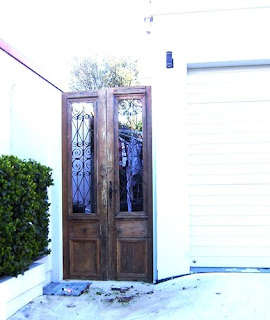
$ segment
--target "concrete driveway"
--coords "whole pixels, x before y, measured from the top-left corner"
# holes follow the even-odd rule
[[[217,320],[221,319],[232,320],[270,320],[270,273],[209,273],[207,274],[194,274],[171,280],[156,285],[136,282],[91,282],[88,292],[78,297],[44,296],[39,297],[23,308],[9,319],[11,320],[28,319],[48,320],[57,319],[68,320],[72,319],[117,320],[153,319],[158,320],[164,319],[195,320]]]

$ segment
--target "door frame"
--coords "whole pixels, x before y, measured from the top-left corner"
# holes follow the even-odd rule
[[[125,99],[140,99],[144,101],[145,106],[146,117],[143,119],[146,134],[144,142],[145,146],[144,151],[148,150],[147,161],[144,162],[145,170],[149,176],[148,180],[143,182],[147,187],[145,192],[146,202],[145,212],[147,213],[147,218],[148,223],[147,232],[147,273],[142,280],[153,281],[153,209],[152,174],[152,130],[151,107],[151,87],[129,87],[127,88],[113,88],[94,91],[63,93],[62,98],[62,178],[63,236],[63,274],[65,279],[70,278],[69,267],[70,262],[69,260],[68,225],[67,220],[72,207],[70,195],[69,194],[71,186],[70,175],[71,170],[69,158],[70,151],[69,141],[71,141],[69,126],[71,119],[68,118],[68,101],[83,101],[87,100],[94,103],[97,109],[97,102],[100,104],[107,104],[108,112],[107,117],[104,121],[108,122],[109,116],[109,112],[114,112],[117,101]],[[107,230],[101,230],[100,233],[106,234],[108,247],[106,255],[100,257],[100,280],[117,280],[117,272],[115,271],[119,269],[119,262],[115,252],[119,246],[119,240],[117,243],[117,237],[116,218],[114,214],[106,214],[110,211],[107,207],[109,187],[107,181],[111,180],[115,181],[117,158],[116,154],[113,155],[101,148],[101,150],[95,152],[106,153],[106,160],[107,166],[105,170],[106,182],[103,178],[104,187],[108,192],[98,194],[102,198],[102,202],[106,204],[106,213],[102,212],[99,216],[107,226]],[[100,135],[99,139],[108,139],[108,135],[112,134],[115,140],[109,140],[114,144],[113,149],[116,145],[116,138],[118,135],[115,128],[112,128],[113,132],[107,131],[106,135]],[[127,274],[122,277],[118,277],[118,280],[140,280],[140,276],[136,276],[129,279]],[[146,216],[141,216],[136,219],[145,219]],[[95,180],[97,183],[98,179],[96,172]],[[102,164],[95,164],[96,168]],[[98,187],[96,192],[99,192]],[[125,219],[125,217],[120,218]]]

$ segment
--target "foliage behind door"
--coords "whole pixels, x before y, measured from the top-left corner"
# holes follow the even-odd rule
[[[64,237],[64,278],[112,279],[143,280],[152,281],[152,212],[151,119],[151,93],[149,87],[104,89],[96,92],[72,93],[63,94],[63,215]]]

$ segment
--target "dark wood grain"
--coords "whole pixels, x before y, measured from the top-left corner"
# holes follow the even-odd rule
[[[64,278],[108,280],[135,280],[152,281],[153,258],[152,253],[153,226],[152,217],[152,139],[151,106],[151,87],[131,87],[129,88],[114,88],[105,90],[70,93],[63,94],[62,122],[63,186],[63,226]],[[142,101],[143,113],[143,183],[144,197],[143,211],[135,212],[120,212],[119,179],[119,161],[118,102],[124,99],[138,99]],[[95,146],[94,159],[95,213],[90,215],[73,213],[72,192],[72,153],[71,102],[93,102],[95,107],[94,126],[94,141]],[[109,191],[112,187],[112,196],[109,200]]]

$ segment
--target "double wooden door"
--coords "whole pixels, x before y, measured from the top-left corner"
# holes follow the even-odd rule
[[[150,87],[132,87],[126,88],[103,89],[98,91],[88,91],[80,93],[67,93],[63,94],[63,225],[64,278],[82,279],[113,280],[137,280],[152,281],[152,194],[151,95]]]

